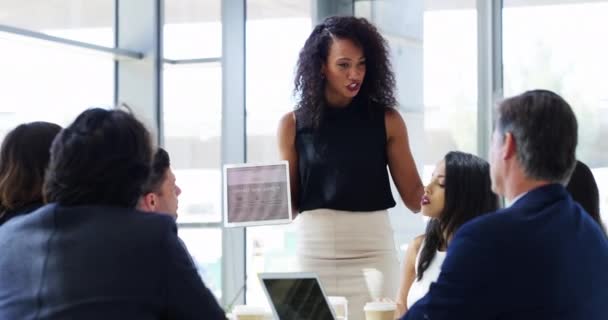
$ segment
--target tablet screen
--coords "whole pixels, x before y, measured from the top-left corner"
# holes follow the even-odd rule
[[[240,226],[263,225],[281,223],[287,223],[291,221],[291,203],[287,161],[275,164],[259,165],[244,164],[240,165],[227,165],[224,169],[224,202],[225,222],[226,226]]]

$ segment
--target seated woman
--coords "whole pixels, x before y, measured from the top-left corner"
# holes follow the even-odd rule
[[[425,188],[425,192],[421,202],[423,215],[430,217],[425,234],[417,237],[409,244],[405,257],[401,283],[397,299],[397,312],[396,316],[401,317],[413,304],[427,293],[432,282],[436,281],[449,244],[452,237],[461,225],[478,216],[498,209],[498,197],[492,192],[489,165],[485,160],[470,154],[459,152],[449,152],[437,165],[433,173],[431,181]]]
[[[31,123],[21,124],[8,133],[3,142],[0,151],[0,226],[16,215],[28,213],[37,209],[43,204],[42,189],[46,169],[49,162],[51,143],[62,128],[56,124],[45,122],[33,122]]]
[[[575,168],[567,185],[567,189],[570,193],[573,199],[581,205],[586,212],[590,215],[592,219],[596,221],[605,232],[606,230],[602,222],[600,214],[600,202],[599,189],[593,174],[588,166],[581,161],[577,161]]]

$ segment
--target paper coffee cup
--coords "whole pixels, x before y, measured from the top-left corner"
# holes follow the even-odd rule
[[[259,307],[242,305],[239,305],[234,307],[232,312],[234,320],[265,320],[267,317],[267,313],[263,308]]]
[[[364,309],[366,316],[366,320],[394,320],[395,316],[396,304],[388,302],[370,302],[365,305]]]

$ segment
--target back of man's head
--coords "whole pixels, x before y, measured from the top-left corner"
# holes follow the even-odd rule
[[[531,179],[566,184],[576,164],[575,152],[577,144],[577,123],[576,118],[569,104],[560,96],[550,91],[544,90],[532,90],[505,100],[498,106],[497,113],[496,131],[504,135],[508,132],[512,133],[516,146],[516,156],[523,169],[526,176]]]
[[[46,202],[56,202],[62,205],[105,205],[134,208],[150,172],[153,151],[150,135],[142,123],[129,113],[121,110],[108,110],[96,108],[83,112],[66,128],[57,136],[51,148],[51,157],[45,183],[44,193]]]

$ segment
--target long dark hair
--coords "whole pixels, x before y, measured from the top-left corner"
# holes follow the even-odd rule
[[[431,219],[427,226],[423,247],[419,258],[417,280],[422,279],[424,271],[428,268],[438,249],[447,245],[447,241],[457,230],[464,223],[478,216],[498,209],[498,197],[492,192],[491,185],[489,164],[484,160],[471,154],[460,152],[450,152],[444,157],[445,165],[445,200],[444,207],[438,219]]]
[[[46,122],[33,122],[19,125],[7,134],[2,143],[0,154],[0,218],[8,211],[18,210],[29,205],[43,202],[42,191],[45,172],[49,162],[50,148],[53,140],[62,128],[58,124]]]
[[[600,216],[599,191],[597,184],[589,167],[580,161],[578,161],[567,185],[567,189],[570,193],[573,199],[580,204],[599,225],[604,229]]]
[[[326,82],[321,73],[322,66],[326,63],[330,48],[334,37],[340,39],[349,39],[362,48],[366,61],[366,74],[359,93],[355,99],[363,100],[363,103],[378,109],[393,108],[397,103],[394,92],[395,88],[395,77],[390,64],[387,43],[374,26],[364,18],[358,18],[350,16],[338,17],[328,17],[320,24],[315,27],[300,52],[296,70],[294,91],[297,101],[296,107],[315,128],[319,126],[326,103],[324,92]]]

